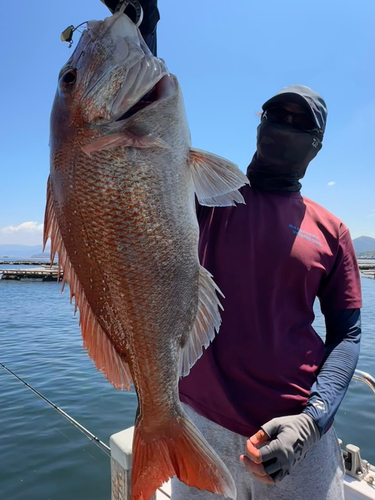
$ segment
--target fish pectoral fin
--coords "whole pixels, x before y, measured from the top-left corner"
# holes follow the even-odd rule
[[[117,147],[130,147],[142,149],[154,147],[168,148],[168,145],[162,140],[156,137],[152,134],[149,134],[141,136],[135,134],[129,131],[123,131],[121,132],[105,136],[82,147],[82,150],[89,156],[94,152],[113,149]]]
[[[157,489],[174,476],[189,486],[223,495],[232,499],[236,499],[236,487],[229,470],[186,415],[181,411],[176,418],[169,420],[158,435],[148,435],[143,431],[142,424],[137,422],[134,429],[132,475],[131,482],[131,500],[149,500]]]
[[[219,300],[218,294],[224,297],[222,293],[213,280],[211,275],[205,268],[201,266],[199,272],[199,276],[198,309],[196,319],[186,344],[182,349],[180,361],[180,376],[183,377],[189,374],[190,370],[195,363],[203,355],[203,347],[207,348],[214,338],[220,327],[221,323],[221,318],[219,308],[223,309]]]
[[[75,313],[79,308],[81,332],[83,339],[83,345],[88,351],[89,356],[95,363],[97,369],[103,372],[107,378],[115,387],[120,388],[125,387],[129,390],[132,383],[132,379],[129,367],[124,357],[117,352],[106,333],[100,325],[87,300],[83,289],[71,263],[63,242],[54,209],[52,189],[50,178],[47,184],[47,200],[44,224],[44,248],[48,239],[51,238],[51,264],[57,252],[58,256],[58,263],[59,273],[62,269],[63,275],[63,279],[62,288],[67,281],[70,286],[70,300],[75,299]]]
[[[200,204],[210,206],[231,206],[237,203],[244,203],[244,199],[238,189],[246,184],[250,184],[248,179],[235,164],[217,155],[193,148],[190,149],[190,164],[192,171],[193,181],[196,195]]]

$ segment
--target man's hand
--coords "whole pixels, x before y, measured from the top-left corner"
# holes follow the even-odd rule
[[[273,484],[281,480],[290,473],[293,467],[304,458],[308,449],[319,441],[320,437],[320,432],[314,421],[309,415],[302,413],[303,414],[276,418],[263,425],[262,428],[247,441],[247,449],[248,457],[243,454],[240,458],[248,471],[253,473],[261,482],[268,484]]]

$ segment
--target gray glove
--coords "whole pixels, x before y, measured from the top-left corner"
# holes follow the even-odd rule
[[[280,481],[291,472],[293,466],[304,458],[308,449],[319,441],[320,437],[320,431],[311,416],[303,414],[284,417],[274,418],[261,427],[270,438],[271,442],[259,449],[265,471],[275,482]]]

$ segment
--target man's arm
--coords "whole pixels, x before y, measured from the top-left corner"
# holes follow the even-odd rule
[[[159,11],[157,5],[157,0],[136,0],[141,4],[143,11],[143,20],[139,29],[146,43],[154,55],[157,56],[157,42],[156,27],[160,17]],[[109,9],[113,13],[117,6],[120,0],[101,0]],[[129,4],[125,10],[125,13],[135,22],[135,12],[133,7]]]
[[[240,457],[247,469],[255,475],[259,480],[268,484],[282,480],[291,471],[295,464],[302,460],[310,447],[316,443],[330,426],[348,388],[358,361],[360,346],[361,330],[360,309],[347,309],[349,310],[325,312],[325,316],[327,332],[326,337],[325,357],[316,381],[312,387],[309,399],[305,410],[299,415],[275,418],[263,425],[260,431],[248,440],[247,448],[251,461],[245,456]],[[256,447],[268,442],[260,450]]]
[[[349,309],[342,311],[326,311],[325,316],[326,330],[325,357],[316,381],[312,387],[309,399],[304,413],[311,416],[317,425],[321,434],[324,434],[331,424],[338,409],[345,395],[357,364],[360,351],[361,327],[361,318],[360,309]]]
[[[253,436],[247,442],[248,453],[252,460],[241,457],[245,466],[262,480],[270,484],[281,479],[290,472],[294,465],[303,459],[309,448],[317,442],[325,431],[329,428],[347,390],[358,360],[361,333],[360,312],[362,305],[359,269],[350,234],[346,227],[342,224],[338,241],[335,261],[331,270],[322,280],[318,295],[322,311],[325,317],[326,329],[325,355],[316,380],[311,389],[307,406],[301,414],[272,419],[268,422]],[[260,449],[256,447],[268,441],[270,442]]]

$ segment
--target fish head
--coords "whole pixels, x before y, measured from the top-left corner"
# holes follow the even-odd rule
[[[51,116],[59,123],[66,116],[68,123],[81,126],[110,124],[124,118],[129,111],[143,98],[154,89],[153,99],[161,98],[160,94],[173,91],[176,80],[170,76],[163,60],[153,56],[133,22],[124,13],[118,13],[101,21],[89,21],[73,54],[61,70],[58,80],[58,87]],[[165,82],[155,92],[155,86],[166,76]]]

